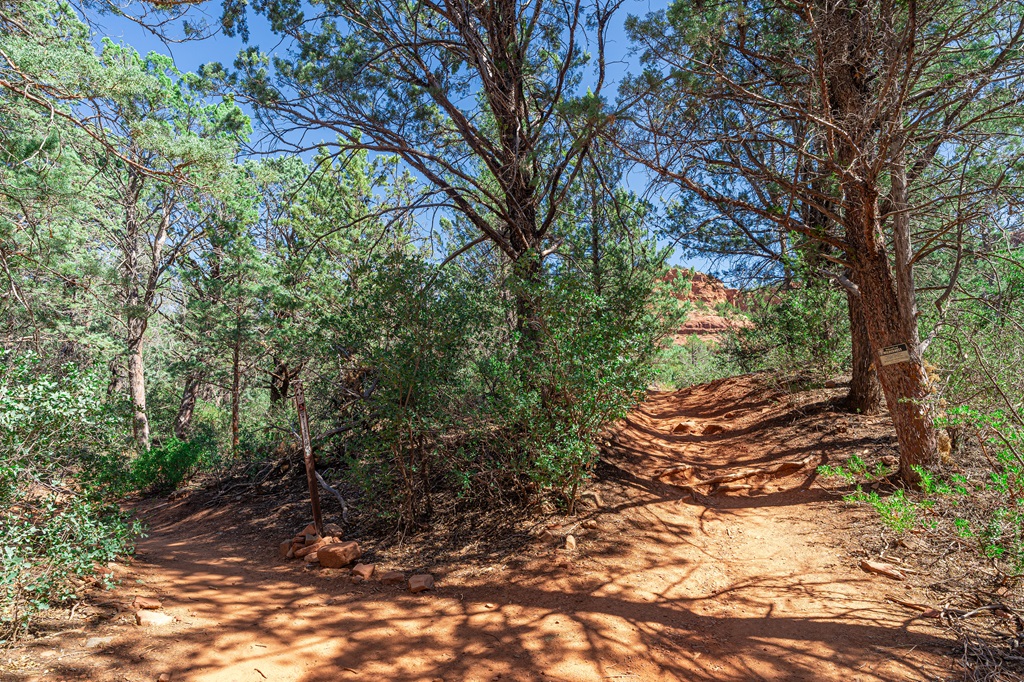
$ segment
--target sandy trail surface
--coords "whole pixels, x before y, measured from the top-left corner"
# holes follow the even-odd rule
[[[572,532],[579,544],[573,552],[539,540],[506,562],[433,567],[438,588],[418,595],[374,582],[351,585],[342,570],[312,569],[276,558],[280,532],[252,527],[229,507],[189,512],[156,500],[142,508],[152,528],[106,607],[121,608],[138,595],[157,597],[176,622],[162,627],[136,627],[131,611],[108,614],[87,627],[29,641],[8,654],[3,674],[13,680],[155,680],[165,672],[173,681],[226,682],[373,680],[927,680],[947,677],[949,644],[934,625],[886,598],[915,600],[911,581],[895,582],[857,568],[854,528],[869,518],[816,486],[815,465],[868,446],[879,428],[865,418],[843,417],[815,403],[797,405],[752,377],[739,377],[673,393],[655,393],[627,419],[602,467],[598,504],[551,530],[557,536]],[[696,480],[811,457],[811,463],[785,475],[742,478],[745,488],[713,494]]]

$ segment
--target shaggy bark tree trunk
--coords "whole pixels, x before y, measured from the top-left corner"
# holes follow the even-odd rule
[[[191,431],[191,424],[202,381],[202,373],[193,373],[187,376],[175,421],[174,434],[179,440],[187,440]]]
[[[143,345],[149,312],[141,290],[142,270],[142,227],[138,213],[138,203],[141,192],[141,180],[133,176],[129,183],[129,190],[124,203],[125,211],[125,228],[123,258],[120,275],[122,284],[121,299],[125,321],[125,345],[129,396],[133,407],[133,435],[139,450],[146,451],[150,448],[150,436],[148,418],[146,412],[147,403],[144,370]]]
[[[897,279],[909,277],[905,271],[896,279],[891,272],[888,256],[881,242],[877,216],[877,192],[861,187],[847,193],[847,208],[853,220],[848,233],[853,242],[854,272],[860,291],[863,312],[879,379],[896,432],[900,451],[900,477],[909,484],[916,484],[921,478],[912,467],[933,465],[938,460],[937,435],[928,400],[930,385],[921,354],[917,321],[912,299],[898,291]],[[907,346],[908,359],[887,365],[882,364],[881,353],[884,348],[902,344]],[[897,247],[897,262],[901,249]]]
[[[128,376],[129,392],[133,407],[133,429],[136,442],[141,450],[150,450],[150,432],[147,413],[147,404],[144,371],[144,361],[142,349],[145,326],[141,320],[131,319],[129,323],[128,363]]]
[[[285,361],[274,358],[273,362],[274,368],[270,378],[270,400],[273,405],[286,399],[289,391],[291,376],[289,364]]]
[[[883,393],[874,365],[874,358],[859,296],[848,290],[847,295],[851,339],[852,373],[850,388],[845,401],[849,409],[860,414],[871,415],[879,412],[882,404]]]
[[[231,432],[232,452],[237,451],[240,440],[240,397],[241,375],[240,357],[241,343],[240,335],[236,334],[236,338],[232,350],[232,378],[231,401]]]

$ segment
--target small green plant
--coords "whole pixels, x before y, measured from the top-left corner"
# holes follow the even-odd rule
[[[897,534],[903,534],[918,524],[920,516],[918,503],[908,498],[905,492],[901,488],[888,497],[882,497],[876,491],[864,492],[859,485],[856,491],[844,497],[846,502],[870,504],[878,513],[883,524]]]
[[[874,467],[870,467],[859,454],[854,453],[841,464],[837,465],[820,465],[817,470],[819,474],[825,477],[839,478],[848,483],[853,483],[862,478],[869,482],[884,478],[891,473],[891,469],[881,462],[876,463]]]
[[[164,493],[172,491],[199,468],[212,465],[215,460],[216,450],[212,437],[201,435],[186,442],[173,437],[167,441],[140,454],[132,464],[131,479],[135,487],[141,490],[150,490],[156,493]]]

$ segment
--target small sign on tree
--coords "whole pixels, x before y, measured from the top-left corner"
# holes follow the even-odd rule
[[[886,366],[910,361],[909,349],[907,344],[895,344],[883,348],[880,353],[881,365]]]

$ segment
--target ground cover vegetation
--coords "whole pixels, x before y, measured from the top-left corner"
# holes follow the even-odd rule
[[[655,384],[679,386],[765,369],[792,387],[849,381],[846,409],[869,414],[888,409],[898,440],[898,460],[881,470],[854,459],[822,470],[855,503],[871,504],[896,536],[922,527],[1015,581],[1024,568],[1024,379],[1024,279],[1019,106],[1024,95],[1024,7],[1013,0],[946,2],[673,3],[665,10],[625,21],[639,61],[616,90],[607,77],[607,33],[627,12],[618,3],[333,1],[308,16],[293,2],[225,3],[221,30],[246,37],[251,22],[267,21],[283,47],[272,55],[253,47],[190,74],[179,71],[169,57],[101,39],[90,21],[112,7],[35,0],[0,5],[0,264],[3,273],[0,432],[6,452],[0,467],[0,637],[15,637],[41,608],[71,600],[98,564],[129,551],[136,529],[116,504],[130,493],[169,493],[200,473],[262,465],[296,456],[294,388],[304,386],[318,460],[350,501],[404,534],[429,526],[439,494],[468,505],[519,505],[546,496],[571,511],[598,458],[598,439]],[[750,320],[712,340],[669,343],[685,312],[685,278],[667,277],[668,239],[689,256],[713,259],[744,292],[717,312]],[[201,37],[210,27],[186,22],[188,3],[141,5],[139,20]],[[659,205],[630,190],[639,176],[666,200]],[[275,154],[253,154],[256,139]]]

